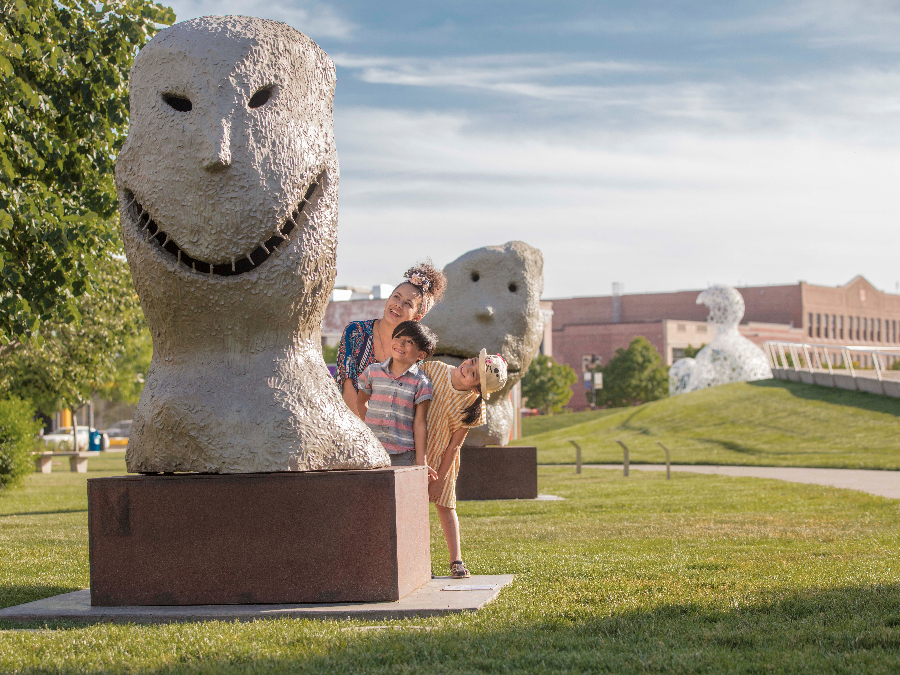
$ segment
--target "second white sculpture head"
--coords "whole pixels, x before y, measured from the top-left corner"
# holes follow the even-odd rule
[[[344,405],[320,356],[320,325],[334,280],[339,170],[333,132],[334,65],[313,41],[285,24],[247,17],[207,17],[177,24],[159,33],[137,56],[131,75],[129,136],[117,160],[116,176],[124,242],[132,274],[153,338],[155,354],[135,417],[126,461],[131,472],[168,471],[243,472],[381,467],[389,464],[386,453],[368,429]]]
[[[504,445],[508,443],[513,421],[513,409],[508,393],[522,377],[539,349],[543,335],[543,322],[540,310],[540,299],[543,289],[543,256],[539,250],[523,242],[514,241],[498,246],[488,246],[470,251],[446,265],[447,287],[444,300],[422,320],[438,334],[439,342],[434,356],[453,365],[475,356],[484,348],[491,354],[501,354],[508,364],[508,378],[503,388],[491,396],[486,406],[487,424],[469,431],[465,443],[471,446]]]

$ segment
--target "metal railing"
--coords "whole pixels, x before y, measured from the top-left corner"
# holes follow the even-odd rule
[[[883,372],[900,359],[900,348],[875,348],[853,345],[841,345],[814,343],[798,343],[778,341],[765,341],[763,345],[763,350],[767,357],[772,368],[786,369],[811,372],[828,370],[829,374],[834,374],[834,368],[845,369],[852,378],[857,376],[854,370],[854,362],[860,363],[862,357],[868,357],[871,362],[878,380],[883,381]],[[861,370],[865,369],[857,366]]]

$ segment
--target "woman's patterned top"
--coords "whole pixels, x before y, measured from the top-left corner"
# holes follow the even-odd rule
[[[374,344],[373,327],[376,319],[361,321],[355,321],[348,324],[341,338],[336,359],[336,368],[335,381],[342,392],[344,379],[350,378],[356,391],[359,391],[358,376],[370,365],[377,362],[374,352]]]

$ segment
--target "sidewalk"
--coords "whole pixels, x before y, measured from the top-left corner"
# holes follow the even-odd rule
[[[785,467],[726,466],[702,465],[671,465],[672,472],[681,472],[775,479],[791,482],[814,484],[861,491],[871,494],[900,500],[900,471]],[[630,464],[630,471],[665,471],[665,465]],[[622,470],[622,464],[582,464],[583,468],[596,468]],[[559,465],[540,465],[544,466],[561,466]]]

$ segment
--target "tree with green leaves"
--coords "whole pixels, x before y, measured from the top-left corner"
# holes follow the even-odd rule
[[[80,320],[77,299],[91,291],[97,259],[120,250],[113,171],[116,156],[126,136],[128,113],[128,75],[135,54],[161,26],[174,22],[172,10],[146,0],[0,0],[0,175],[0,356],[21,346],[28,338],[46,333],[45,322],[55,327]]]
[[[706,343],[702,343],[699,347],[693,347],[690,343],[684,350],[684,358],[696,358],[697,354],[706,346]]]
[[[525,375],[522,379],[522,394],[529,407],[537,408],[544,414],[560,413],[572,396],[571,386],[578,381],[577,375],[573,369],[567,365],[557,363],[549,356],[538,354],[533,359]]]
[[[634,337],[627,349],[618,348],[613,358],[602,368],[603,376],[603,388],[595,393],[595,402],[597,406],[622,407],[634,405],[663,398],[668,395],[668,370],[656,348],[644,337]]]
[[[62,319],[51,319],[44,322],[41,336],[27,340],[0,360],[0,387],[21,398],[29,399],[43,412],[50,413],[63,406],[76,410],[98,393],[108,399],[134,403],[139,396],[152,352],[149,336],[127,265],[122,259],[107,256],[95,262],[90,290],[75,301],[75,309],[81,318],[78,322],[68,322]]]

